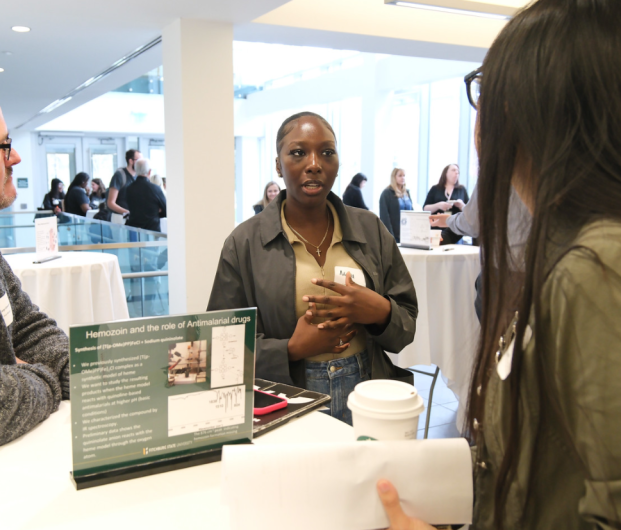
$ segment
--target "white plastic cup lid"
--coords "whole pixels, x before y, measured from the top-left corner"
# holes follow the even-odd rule
[[[386,416],[419,415],[424,409],[424,403],[414,386],[399,381],[379,379],[364,382],[358,384],[348,398],[348,407],[358,413]]]

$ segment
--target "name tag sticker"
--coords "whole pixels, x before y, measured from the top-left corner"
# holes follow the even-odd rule
[[[4,320],[5,324],[7,328],[13,323],[13,314],[10,302],[6,292],[0,299],[0,311]]]
[[[346,274],[349,272],[351,275],[351,279],[357,284],[366,287],[366,282],[363,271],[360,269],[346,267],[342,267],[336,266],[335,269],[334,279],[335,283],[346,285]]]

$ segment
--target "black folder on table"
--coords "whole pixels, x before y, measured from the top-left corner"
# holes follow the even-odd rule
[[[314,410],[331,400],[330,396],[320,393],[314,392],[284,384],[272,382],[261,379],[255,379],[254,382],[255,389],[274,394],[274,395],[287,398],[288,402],[287,407],[264,415],[254,416],[253,433],[253,437],[258,437],[282,425],[291,419],[305,414]]]

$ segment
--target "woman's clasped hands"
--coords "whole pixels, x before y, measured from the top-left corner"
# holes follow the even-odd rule
[[[372,290],[355,283],[348,271],[345,285],[320,279],[313,279],[312,283],[326,288],[341,296],[315,296],[307,295],[303,296],[303,301],[309,303],[309,310],[299,318],[295,331],[288,344],[288,352],[291,360],[297,360],[313,356],[322,353],[343,353],[349,346],[349,342],[356,334],[356,330],[351,328],[356,324],[365,325],[376,325],[382,328],[389,322],[391,313],[391,304],[388,300]],[[312,324],[314,318],[328,319],[317,325]],[[317,303],[331,307],[324,309],[318,309]]]

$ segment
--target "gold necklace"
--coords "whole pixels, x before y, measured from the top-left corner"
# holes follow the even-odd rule
[[[311,243],[290,225],[287,220],[287,224],[292,231],[303,241],[311,246],[315,247],[317,255],[321,256],[320,246],[324,243],[326,238],[329,231],[330,225],[330,216],[327,210],[327,217],[328,223],[326,231],[323,238],[318,246]]]

